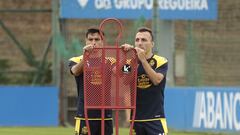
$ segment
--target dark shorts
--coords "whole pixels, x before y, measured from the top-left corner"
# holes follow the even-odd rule
[[[134,122],[134,131],[136,134],[137,135],[167,135],[168,131],[167,127],[166,120],[165,118],[161,118],[161,120],[149,121],[144,121]]]
[[[75,130],[75,135],[88,135],[88,131],[85,120],[82,118],[74,118],[76,119]],[[101,120],[89,120],[90,127],[91,133],[91,135],[101,135]],[[105,120],[105,135],[112,135],[113,133],[113,127],[112,120]]]

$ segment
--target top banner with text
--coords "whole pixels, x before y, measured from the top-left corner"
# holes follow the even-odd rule
[[[111,17],[123,19],[136,19],[140,17],[143,17],[147,19],[152,19],[152,12],[154,0],[61,0],[60,15],[61,18],[107,18]],[[157,0],[158,3],[160,19],[165,20],[175,20],[179,19],[188,20],[217,20],[217,12],[218,8],[217,7],[218,0]]]

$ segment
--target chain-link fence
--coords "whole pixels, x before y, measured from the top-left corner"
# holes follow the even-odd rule
[[[175,21],[175,40],[176,56],[179,61],[175,61],[175,68],[178,73],[175,73],[176,78],[176,85],[195,86],[239,86],[240,84],[239,79],[240,81],[240,53],[238,53],[240,50],[240,38],[239,40],[240,31],[239,33],[240,27],[239,23],[240,21],[240,1],[229,1],[219,0],[218,19],[215,21]],[[178,68],[182,69],[179,72]],[[181,59],[182,56],[185,59]]]
[[[28,0],[16,1],[12,0],[6,1],[1,0],[0,3],[0,62],[0,79],[1,77],[0,85],[36,85],[51,84],[51,58],[50,54],[51,36],[51,6],[50,1],[46,0],[39,1],[35,0]]]

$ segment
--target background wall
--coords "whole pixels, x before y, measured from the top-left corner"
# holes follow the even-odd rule
[[[59,99],[58,101],[59,90],[55,87],[32,87],[20,86],[16,87],[0,86],[0,126],[58,126],[59,122]]]

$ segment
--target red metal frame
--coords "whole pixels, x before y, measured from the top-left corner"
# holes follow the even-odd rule
[[[104,42],[104,48],[94,48],[96,52],[101,54],[101,58],[100,62],[98,61],[91,61],[91,57],[95,56],[97,54],[84,53],[84,107],[85,119],[88,130],[89,135],[92,135],[89,126],[88,110],[93,109],[97,109],[101,110],[101,135],[104,135],[105,131],[104,132],[105,123],[104,118],[105,120],[105,109],[112,109],[116,111],[115,119],[116,135],[118,135],[119,130],[118,120],[119,110],[131,109],[132,113],[130,128],[130,135],[132,135],[135,116],[136,110],[136,90],[137,68],[137,59],[135,50],[131,50],[127,52],[123,51],[123,49],[119,48],[119,42],[122,36],[122,25],[120,21],[114,18],[110,18],[104,20],[100,25],[99,30],[100,28],[100,34]],[[106,45],[105,39],[102,32],[105,24],[111,22],[118,24],[118,35],[115,41],[115,46],[110,46]],[[129,89],[129,93],[120,88],[121,82],[128,78],[124,78],[124,73],[121,72],[121,67],[128,61],[130,61],[132,70],[131,74],[125,75],[127,77],[131,79],[133,83],[125,86]],[[114,54],[116,59],[115,68],[115,73],[108,73],[106,61],[106,57],[110,54]],[[93,88],[89,82],[89,77],[92,73],[98,77],[101,76],[100,78],[94,78],[101,83],[100,87]],[[128,100],[130,105],[124,104],[121,98],[125,97],[124,92],[130,94]],[[105,81],[110,79],[114,75],[114,87],[107,88],[112,85]],[[99,66],[93,67],[89,67],[89,62]],[[111,100],[113,96],[114,100]],[[96,100],[91,100],[94,98]],[[109,76],[106,75],[111,75]]]

